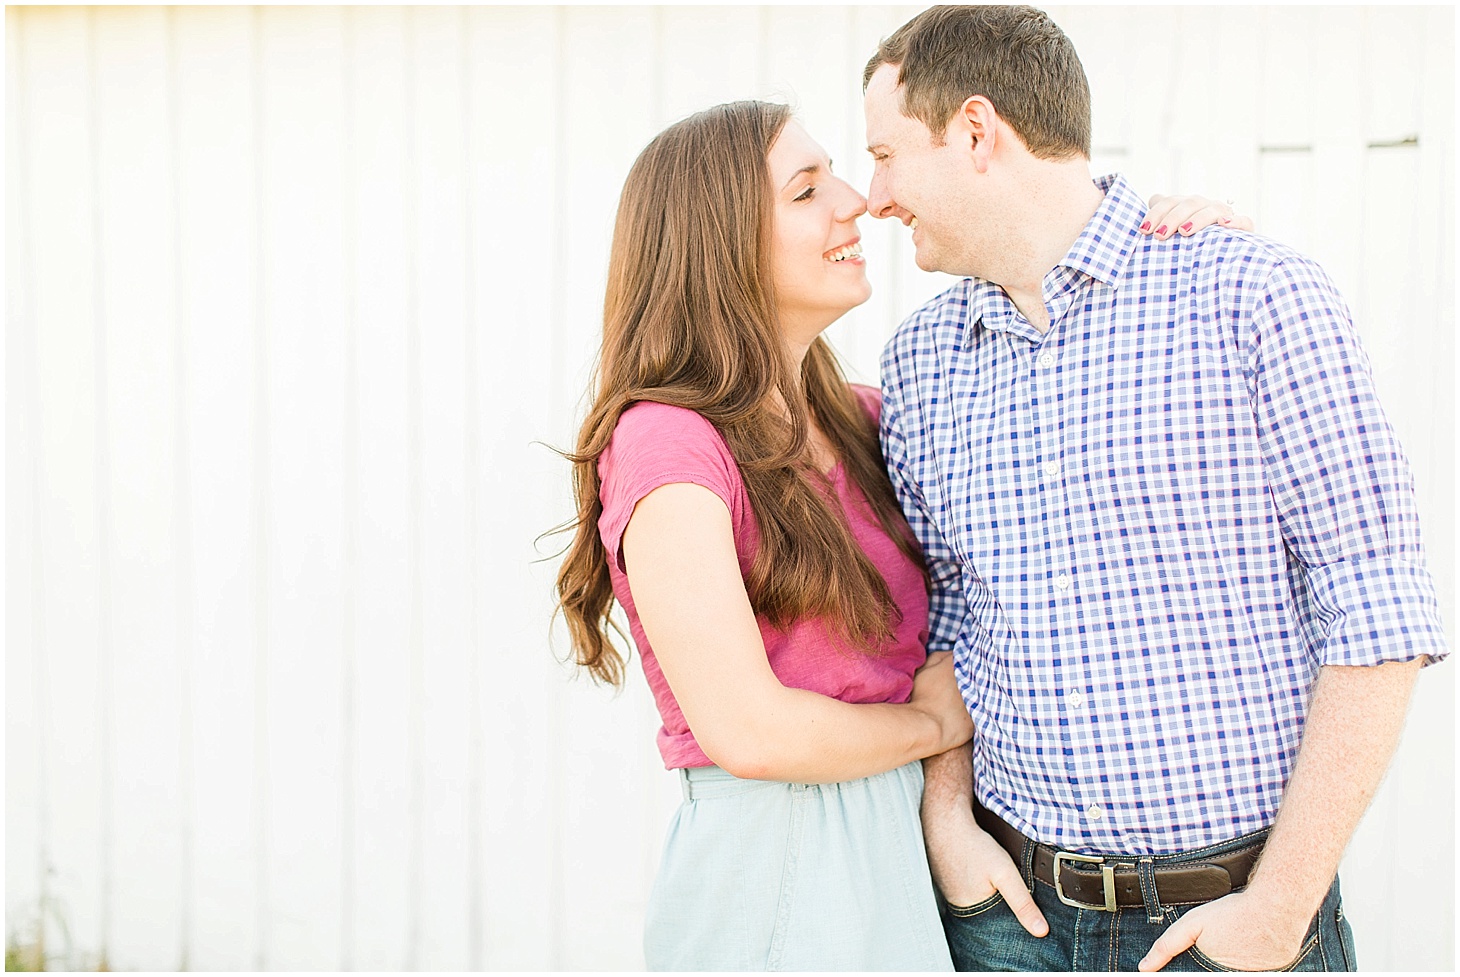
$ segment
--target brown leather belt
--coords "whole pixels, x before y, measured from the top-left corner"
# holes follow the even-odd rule
[[[1195,853],[1143,857],[1114,855],[1096,856],[1064,852],[1026,838],[1013,827],[975,802],[974,812],[977,823],[1009,853],[1030,885],[1031,867],[1033,878],[1053,887],[1063,903],[1081,908],[1109,911],[1146,906],[1139,877],[1140,863],[1150,861],[1147,870],[1153,872],[1157,901],[1162,907],[1206,903],[1245,886],[1265,843],[1267,831],[1251,834],[1251,844],[1210,858],[1197,858]],[[1033,847],[1032,859],[1026,862],[1026,845]]]

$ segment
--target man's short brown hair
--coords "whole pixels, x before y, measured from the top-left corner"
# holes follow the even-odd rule
[[[1043,158],[1089,157],[1091,138],[1090,93],[1084,70],[1071,42],[1044,12],[1029,6],[934,6],[915,17],[882,42],[864,70],[863,91],[882,65],[898,66],[898,82],[903,88],[902,113],[925,124],[939,144],[950,120],[969,97],[983,94],[1019,136],[1033,155]]]

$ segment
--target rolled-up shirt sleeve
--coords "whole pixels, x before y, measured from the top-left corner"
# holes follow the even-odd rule
[[[912,445],[926,445],[928,440],[915,422],[916,412],[903,402],[907,392],[900,373],[900,362],[893,347],[889,347],[882,360],[883,393],[879,430],[885,462],[900,506],[922,550],[930,578],[928,652],[952,651],[970,613],[962,582],[961,565],[933,517],[915,467]]]
[[[1306,259],[1290,258],[1275,265],[1252,312],[1247,348],[1248,385],[1256,414],[1264,467],[1285,543],[1296,566],[1293,589],[1307,633],[1322,665],[1364,666],[1426,657],[1433,662],[1448,654],[1432,578],[1426,567],[1412,471],[1376,395],[1371,371],[1344,302],[1322,269]]]

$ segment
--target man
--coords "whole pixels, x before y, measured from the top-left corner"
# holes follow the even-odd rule
[[[1341,854],[1391,758],[1418,667],[1446,655],[1431,579],[1425,568],[1408,465],[1375,397],[1369,369],[1341,298],[1313,261],[1257,236],[1218,228],[1159,241],[1139,234],[1146,207],[1120,176],[1091,181],[1089,87],[1071,43],[1043,13],[1028,7],[938,7],[920,14],[883,43],[863,74],[869,148],[876,162],[868,210],[911,227],[919,267],[968,277],[908,318],[883,353],[883,441],[891,476],[929,562],[933,583],[929,650],[951,650],[976,731],[973,747],[927,761],[923,821],[935,879],[948,905],[944,923],[959,969],[1353,969],[1352,939],[1341,912],[1336,873]]]

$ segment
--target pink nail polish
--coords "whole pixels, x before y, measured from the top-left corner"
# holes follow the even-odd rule
[[[1226,217],[1222,217],[1218,219],[1218,223],[1222,225],[1227,225],[1231,223],[1232,218]]]
[[[1184,232],[1190,232],[1193,226],[1193,222],[1189,221],[1181,226],[1180,230]]]
[[[1166,234],[1168,229],[1164,224],[1157,228],[1156,233],[1158,235],[1162,235]]]
[[[1149,232],[1151,228],[1151,223],[1148,219],[1147,221],[1143,222],[1140,228],[1140,232]]]

